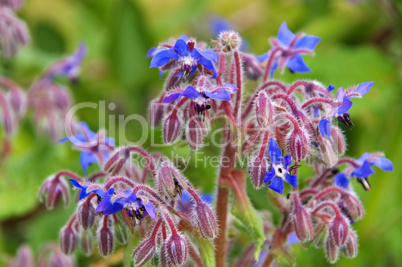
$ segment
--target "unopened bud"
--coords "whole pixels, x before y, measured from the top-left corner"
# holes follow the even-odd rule
[[[345,139],[341,131],[336,127],[332,127],[331,135],[330,138],[329,137],[332,146],[335,151],[336,153],[337,151],[338,156],[340,156],[344,154],[346,150],[346,146]]]
[[[343,208],[347,210],[349,216],[352,221],[356,221],[364,216],[364,209],[359,199],[355,196],[350,193],[346,193],[342,195],[341,199],[343,204]]]
[[[267,160],[258,156],[251,158],[248,165],[248,170],[251,177],[251,180],[255,188],[259,188],[264,184],[263,181],[264,177],[271,167]]]
[[[181,131],[181,123],[179,118],[177,114],[177,112],[172,112],[165,120],[163,124],[163,139],[166,144],[171,144],[175,142],[178,138]]]
[[[272,119],[273,112],[272,108],[272,104],[271,104],[269,99],[268,96],[265,91],[260,91],[256,99],[255,104],[255,112],[257,121],[260,127],[264,128],[268,126],[268,125]]]
[[[239,49],[241,45],[241,39],[238,33],[237,33],[233,31],[224,31],[219,34],[218,40],[221,47],[224,52],[228,52]]]
[[[303,243],[312,240],[314,236],[314,232],[309,214],[305,207],[302,206],[299,198],[298,193],[292,193],[291,197],[292,201],[293,210],[292,211],[292,220],[295,231],[297,236],[300,240]]]
[[[343,250],[344,254],[349,258],[353,258],[357,255],[358,251],[357,237],[354,231],[350,230],[349,233],[348,238],[345,245],[344,244]]]
[[[128,150],[124,147],[117,149],[116,152],[111,155],[105,163],[103,167],[104,170],[112,175],[116,175],[119,174],[127,160],[130,156],[130,151]]]
[[[186,240],[179,234],[176,233],[171,235],[171,237],[167,240],[166,245],[167,255],[169,259],[169,260],[173,265],[177,265],[180,266],[185,264],[187,260],[188,249]]]
[[[83,230],[81,234],[81,247],[84,253],[88,256],[92,254],[93,248],[92,235],[90,231],[84,230]]]
[[[156,185],[159,192],[167,198],[175,199],[179,194],[181,198],[181,191],[186,189],[188,182],[174,166],[171,162],[166,161],[162,162],[157,170],[156,181]]]
[[[91,228],[94,223],[95,219],[95,210],[94,206],[90,200],[89,198],[83,201],[83,202],[79,204],[77,212],[78,218],[78,220],[81,226],[85,229]]]
[[[218,234],[218,225],[216,221],[215,217],[210,207],[206,204],[202,202],[199,202],[195,204],[194,215],[194,220],[200,232],[202,237],[206,239],[214,239]]]
[[[52,209],[57,203],[60,198],[60,196],[62,196],[64,201],[65,207],[68,205],[70,197],[69,188],[69,186],[65,180],[65,179],[61,178],[57,175],[47,178],[40,188],[38,193],[38,197],[41,202],[45,199],[45,204],[47,209]]]
[[[65,254],[72,254],[75,250],[77,246],[78,242],[78,238],[76,230],[70,225],[66,225],[68,226],[63,227],[60,233],[60,245],[61,251]]]
[[[10,264],[9,267],[22,267],[20,266],[27,267],[33,267],[34,265],[33,257],[31,248],[27,245],[22,245],[18,250],[16,257]]]
[[[146,239],[142,241],[134,251],[132,256],[134,261],[135,266],[142,266],[146,264],[154,255],[156,251],[156,245],[155,241],[156,240],[151,237]]]
[[[100,253],[103,257],[107,257],[109,255],[113,252],[114,240],[113,232],[111,228],[108,224],[108,218],[103,218],[103,222],[100,226],[97,233],[98,242],[99,250]]]
[[[149,112],[151,127],[156,127],[160,125],[165,114],[169,113],[172,109],[172,105],[170,104],[161,103],[160,101],[154,100],[156,101],[152,101],[150,107],[150,112]]]
[[[205,133],[205,127],[203,122],[199,120],[199,118],[195,116],[191,116],[187,123],[185,131],[186,131],[186,135],[185,136],[187,141],[189,145],[192,150],[196,150],[200,148],[202,145],[203,140]]]
[[[340,246],[344,245],[347,240],[349,229],[349,224],[347,220],[344,216],[340,215],[336,215],[330,224],[328,229],[330,237],[332,238],[335,244],[335,245]]]
[[[293,131],[287,141],[287,147],[292,157],[296,162],[300,162],[306,157],[310,154],[311,147],[309,139],[306,134],[301,131]]]
[[[330,263],[335,263],[337,260],[339,256],[339,247],[336,245],[334,243],[331,237],[329,235],[326,240],[325,247],[325,249],[326,255]]]

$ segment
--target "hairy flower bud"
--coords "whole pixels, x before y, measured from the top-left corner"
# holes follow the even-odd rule
[[[81,226],[85,229],[91,228],[94,223],[95,219],[95,210],[94,206],[90,200],[89,198],[83,201],[79,204],[77,212],[78,218],[78,220]]]
[[[297,162],[301,162],[304,158],[310,154],[310,144],[309,139],[305,133],[301,131],[293,131],[287,141],[287,147],[293,159]]]
[[[31,248],[27,245],[23,245],[19,247],[16,258],[11,261],[9,265],[9,267],[22,267],[20,266],[28,267],[32,267],[34,266],[34,262]]]
[[[342,249],[345,255],[349,258],[353,258],[357,255],[358,251],[357,237],[355,232],[351,230],[350,229],[348,236],[348,238],[345,244]]]
[[[257,96],[255,103],[255,112],[257,121],[260,127],[263,128],[267,127],[272,119],[273,112],[272,105],[265,91],[260,91]]]
[[[187,189],[188,182],[182,175],[173,165],[172,163],[167,161],[163,161],[157,170],[156,181],[156,185],[159,192],[167,198],[175,199],[179,194],[181,197],[181,191]]]
[[[292,193],[291,197],[292,205],[293,208],[291,213],[293,225],[297,236],[300,240],[303,243],[312,240],[314,236],[314,232],[309,214],[305,207],[302,206],[299,198],[298,193],[294,192],[296,193]]]
[[[215,217],[210,207],[206,204],[202,202],[197,202],[195,205],[193,216],[196,225],[202,237],[206,239],[214,239],[218,234],[218,225],[216,221]]]
[[[346,150],[346,146],[345,139],[341,131],[336,127],[332,127],[331,134],[330,138],[329,139],[332,146],[334,150],[338,155],[338,157],[339,157],[344,154]]]
[[[63,227],[60,233],[60,245],[61,251],[65,254],[72,254],[75,250],[77,246],[78,242],[78,238],[76,230],[70,225],[66,225],[68,226]]]
[[[70,197],[69,186],[65,179],[61,178],[60,175],[54,175],[47,178],[40,188],[38,193],[38,197],[41,202],[45,199],[45,204],[47,209],[52,209],[57,203],[61,195],[64,201],[65,207],[68,205]]]
[[[92,254],[93,248],[92,235],[90,231],[84,230],[81,233],[81,240],[80,238],[81,243],[81,247],[84,253],[88,256]]]
[[[134,251],[132,256],[134,261],[134,265],[137,266],[142,266],[146,264],[154,255],[156,251],[156,246],[155,239],[151,237],[146,239],[142,241]]]
[[[339,256],[339,248],[336,244],[335,246],[333,239],[329,236],[328,236],[325,242],[325,249],[326,255],[330,263],[335,263],[337,260]]]
[[[28,30],[25,23],[17,17],[15,15],[11,9],[5,8],[0,8],[0,19],[2,22],[2,27],[0,27],[0,34],[2,37],[0,41],[0,51],[3,57],[8,57],[15,56],[18,52],[20,45],[27,45],[30,41]]]
[[[186,240],[180,234],[176,233],[175,233],[171,235],[171,237],[167,240],[166,245],[166,250],[169,261],[174,265],[176,265],[180,266],[185,264],[187,260],[188,249]]]
[[[99,249],[100,254],[104,257],[106,257],[109,255],[113,252],[114,240],[113,231],[110,225],[109,226],[108,218],[104,217],[102,222],[97,232],[98,243]]]
[[[160,101],[156,100],[155,100],[151,102],[150,107],[149,116],[151,127],[156,127],[160,125],[165,114],[169,113],[172,109],[172,106],[174,105],[162,103]]]
[[[237,33],[233,31],[225,31],[220,33],[218,38],[219,44],[221,47],[222,51],[227,52],[233,51],[239,49],[241,45],[241,39],[238,33]]]
[[[349,229],[349,224],[347,220],[344,216],[340,215],[336,215],[332,221],[329,226],[328,232],[331,238],[336,246],[340,246],[344,245],[347,240]]]
[[[248,165],[248,170],[251,177],[251,180],[255,188],[259,188],[264,184],[263,181],[264,177],[271,167],[271,164],[264,158],[262,158],[258,156],[251,158]]]
[[[167,116],[163,124],[163,139],[166,144],[171,144],[175,142],[179,136],[179,135],[181,131],[181,122],[176,112],[173,111],[169,116]]]
[[[189,145],[192,150],[196,150],[200,148],[202,146],[202,142],[205,135],[205,127],[203,122],[199,120],[197,116],[191,116],[186,125],[185,132],[186,141],[187,141]]]
[[[117,148],[116,152],[111,155],[105,163],[103,167],[104,171],[105,171],[113,175],[119,174],[122,169],[124,165],[130,157],[130,151],[125,148],[127,147],[122,147],[118,149]]]
[[[348,217],[350,217],[350,220],[354,222],[355,221],[362,218],[364,215],[364,209],[359,199],[351,193],[347,192],[349,193],[344,193],[341,198],[341,202],[343,205],[341,208],[342,211],[346,210],[347,212]]]

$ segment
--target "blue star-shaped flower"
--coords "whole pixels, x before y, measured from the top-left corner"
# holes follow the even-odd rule
[[[360,158],[355,161],[360,166],[351,172],[350,176],[358,179],[358,181],[362,183],[366,190],[371,189],[367,181],[367,177],[375,173],[371,167],[375,165],[381,169],[385,171],[393,171],[393,163],[389,159],[382,157],[375,155],[377,154],[364,153]],[[340,173],[335,177],[334,181],[336,185],[342,188],[347,189],[348,185],[349,185],[350,179],[345,173]]]
[[[272,166],[270,171],[266,173],[266,174],[263,180],[264,183],[269,183],[269,188],[281,194],[283,193],[284,180],[295,188],[296,188],[297,184],[297,176],[289,174],[288,170],[288,166],[291,165],[291,156],[289,155],[282,157],[282,153],[277,144],[275,140],[271,138],[270,140],[268,152],[271,162]]]
[[[80,162],[83,169],[86,174],[89,165],[98,162],[97,154],[100,152],[105,161],[109,156],[110,149],[104,144],[113,146],[115,142],[114,138],[108,137],[101,138],[98,134],[89,129],[88,125],[84,122],[80,122],[78,129],[80,133],[67,137],[61,138],[58,143],[63,143],[69,141],[76,147],[81,150],[80,158]],[[99,140],[103,138],[105,140]]]
[[[154,55],[151,62],[150,67],[161,67],[167,63],[171,60],[175,60],[181,65],[182,73],[178,75],[188,75],[194,73],[196,70],[198,65],[201,65],[207,69],[213,71],[214,74],[212,78],[217,78],[217,73],[213,62],[218,62],[218,54],[211,50],[202,50],[195,48],[195,42],[191,40],[187,42],[182,39],[178,39],[173,47],[171,48],[160,51],[155,54]]]

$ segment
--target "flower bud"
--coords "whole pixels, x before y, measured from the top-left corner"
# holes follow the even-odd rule
[[[257,121],[260,127],[264,128],[267,127],[272,119],[273,112],[272,108],[272,104],[271,104],[269,99],[268,96],[265,91],[260,91],[257,96],[255,103],[255,112]]]
[[[343,206],[344,209],[347,210],[348,216],[353,222],[357,220],[362,218],[364,215],[364,209],[360,201],[357,197],[350,193],[346,193],[342,195],[341,199]]]
[[[199,120],[196,116],[191,116],[188,122],[187,123],[185,131],[186,131],[186,135],[185,136],[187,141],[189,145],[192,150],[196,150],[200,148],[202,145],[203,140],[205,133],[205,128],[203,122]]]
[[[160,263],[161,267],[169,267],[173,265],[170,261],[169,257],[167,253],[167,244],[165,243],[163,243],[160,250]]]
[[[52,209],[56,204],[61,196],[62,196],[64,201],[65,207],[68,205],[70,197],[69,188],[69,187],[66,181],[58,175],[54,175],[56,176],[51,176],[45,180],[41,187],[40,188],[38,193],[38,197],[41,202],[46,198],[45,204],[47,209]]]
[[[173,165],[172,163],[167,161],[163,161],[157,170],[156,181],[156,185],[159,192],[167,198],[175,199],[179,194],[181,197],[181,191],[186,189],[188,182],[181,174]]]
[[[239,49],[241,45],[241,39],[238,33],[237,33],[233,31],[224,31],[219,34],[218,40],[221,47],[222,51],[227,52],[233,51]]]
[[[134,261],[134,265],[137,266],[142,266],[146,264],[154,255],[156,251],[156,245],[155,241],[156,240],[151,237],[146,239],[142,241],[134,251],[132,256]]]
[[[256,57],[249,55],[245,54],[241,54],[242,63],[243,71],[246,77],[251,80],[256,80],[264,74],[263,68],[261,67],[261,63]]]
[[[20,119],[25,115],[27,107],[27,96],[25,92],[20,88],[16,86],[11,89],[10,87],[10,91],[8,95],[10,102],[11,106],[15,112],[18,118]]]
[[[63,227],[60,233],[60,248],[63,253],[69,255],[67,254],[72,254],[75,250],[77,246],[78,242],[78,238],[76,230],[70,225],[66,225],[68,226]]]
[[[151,102],[149,114],[150,119],[151,127],[156,127],[160,125],[163,119],[164,115],[172,111],[172,106],[174,105],[162,103],[160,101],[156,100],[155,100]]]
[[[337,260],[339,256],[339,247],[336,245],[334,243],[331,237],[329,236],[328,236],[325,243],[325,249],[326,255],[330,263],[335,263]]]
[[[83,230],[81,233],[81,247],[84,253],[84,254],[88,256],[92,254],[93,247],[92,236],[91,232],[87,230]]]
[[[98,242],[99,250],[100,254],[104,257],[106,257],[112,253],[113,252],[114,238],[112,229],[109,225],[108,218],[104,216],[103,221],[100,226],[97,233]]]
[[[329,234],[332,239],[333,239],[334,243],[336,246],[340,246],[344,245],[347,240],[349,229],[349,224],[347,220],[344,216],[340,215],[336,215],[332,221],[329,226]]]
[[[9,266],[10,267],[22,267],[20,266],[28,267],[32,267],[34,266],[34,262],[31,248],[27,245],[23,245],[19,247],[16,258],[12,260]]]
[[[130,157],[130,151],[128,150],[124,147],[117,149],[115,153],[114,153],[108,158],[103,167],[104,171],[110,173],[111,175],[115,175],[119,174],[122,169],[127,161]]]
[[[292,205],[293,209],[291,214],[292,218],[293,225],[297,236],[300,240],[303,243],[312,240],[314,236],[314,232],[309,214],[307,210],[300,204],[300,200],[298,194],[299,193],[292,193],[291,197],[292,201]]]
[[[196,225],[202,237],[206,239],[214,239],[218,234],[218,225],[216,221],[215,217],[210,207],[206,204],[202,202],[197,202],[195,205],[193,217]]]
[[[171,237],[167,240],[166,245],[166,250],[169,261],[174,265],[176,265],[180,266],[185,264],[187,260],[187,256],[188,252],[187,244],[186,240],[179,234],[175,233],[171,235]]]
[[[350,230],[352,231],[349,231],[348,238],[343,248],[343,251],[345,255],[349,258],[354,258],[357,254],[358,252],[357,237],[354,231]]]
[[[175,142],[179,136],[179,135],[181,131],[181,123],[179,118],[177,114],[177,112],[173,112],[168,116],[167,116],[163,124],[163,139],[166,144],[171,144]]]
[[[264,184],[263,181],[264,177],[271,167],[271,164],[264,158],[262,158],[258,156],[251,158],[248,165],[248,170],[251,177],[251,180],[255,188],[259,188]]]
[[[331,135],[329,139],[332,146],[334,150],[338,155],[338,157],[339,157],[344,154],[346,150],[346,146],[345,139],[342,133],[339,128],[333,127],[332,128]]]
[[[90,200],[90,198],[83,200],[80,204],[79,204],[77,212],[78,218],[78,220],[81,226],[85,229],[91,228],[94,223],[95,219],[95,210],[94,206]]]
[[[305,133],[301,131],[293,131],[287,141],[287,146],[288,150],[290,153],[292,158],[297,162],[301,162],[304,158],[310,154],[310,144],[309,139]]]

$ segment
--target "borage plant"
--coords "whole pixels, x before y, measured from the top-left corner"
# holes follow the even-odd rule
[[[372,88],[374,82],[366,82],[345,90],[339,87],[335,98],[331,93],[335,86],[327,87],[316,81],[299,80],[289,85],[273,78],[275,71],[305,72],[310,70],[303,60],[303,55],[312,54],[320,38],[301,33],[293,34],[283,22],[277,37],[270,40],[272,47],[268,52],[258,57],[240,51],[241,37],[234,31],[222,31],[209,49],[206,44],[184,36],[151,49],[147,56],[152,57],[151,66],[159,68],[162,74],[168,72],[162,94],[151,103],[151,118],[153,126],[162,125],[163,139],[167,145],[184,140],[194,150],[199,149],[214,123],[226,118],[222,132],[223,146],[214,204],[210,204],[169,159],[136,146],[116,147],[113,138],[107,137],[105,129],[95,133],[84,123],[72,123],[68,134],[61,142],[70,141],[81,153],[80,161],[85,172],[90,164],[98,164],[100,170],[85,177],[63,170],[49,177],[39,190],[48,208],[53,208],[61,195],[66,203],[70,199],[67,179],[78,192],[77,209],[60,232],[60,248],[66,254],[73,254],[79,243],[86,254],[92,254],[92,237],[96,236],[100,254],[106,258],[113,253],[116,241],[123,244],[132,239],[126,247],[131,251],[135,267],[144,265],[181,266],[189,263],[199,266],[247,266],[253,263],[257,266],[269,266],[275,263],[282,265],[295,265],[295,260],[290,253],[290,243],[314,244],[324,248],[328,260],[332,263],[338,259],[341,251],[346,257],[355,257],[357,253],[357,234],[352,228],[353,223],[363,217],[364,209],[353,189],[350,179],[354,178],[369,190],[368,176],[375,172],[371,169],[374,165],[386,171],[393,170],[392,162],[379,153],[366,153],[359,159],[341,158],[346,149],[345,138],[340,128],[332,122],[338,120],[348,127],[354,126],[349,113],[354,97],[360,98]],[[247,156],[249,177],[253,186],[268,191],[269,199],[282,215],[280,223],[275,226],[268,211],[254,209],[246,193],[245,182],[248,176],[242,168],[243,156]],[[247,96],[244,89],[245,80],[260,80],[258,86]],[[311,177],[300,177],[297,172],[304,165],[313,167],[315,174]],[[138,154],[147,163],[142,166],[133,164],[132,154]],[[235,249],[238,256],[230,257],[228,252]]]

